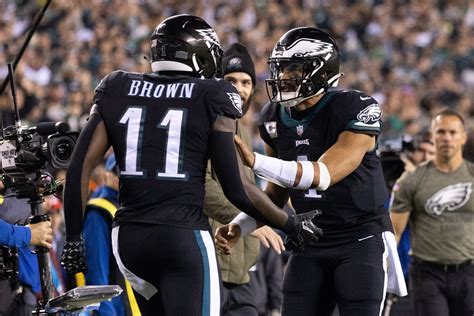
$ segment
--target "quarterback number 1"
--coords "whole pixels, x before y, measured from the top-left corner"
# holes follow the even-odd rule
[[[309,189],[305,194],[305,198],[312,198],[316,199],[322,198],[322,195],[318,193],[316,189]],[[303,156],[298,156],[297,159],[299,161],[308,161],[308,157],[305,155],[301,155]]]
[[[169,109],[157,127],[167,129],[166,153],[164,170],[157,172],[157,178],[180,179],[185,179],[187,174],[178,172],[181,148],[181,138],[183,123],[185,116],[185,111],[181,109]],[[129,107],[120,120],[119,123],[127,125],[126,147],[125,168],[120,174],[126,176],[146,177],[146,170],[140,169],[140,163],[141,145],[145,116],[145,109],[141,107]]]

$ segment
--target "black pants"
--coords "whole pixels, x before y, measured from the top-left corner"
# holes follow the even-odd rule
[[[37,303],[35,294],[31,290],[28,286],[23,286],[21,293],[13,293],[12,280],[2,280],[0,283],[0,316],[27,316],[31,315],[33,310],[37,307]]]
[[[137,300],[142,315],[204,315],[219,315],[220,309],[220,279],[213,240],[209,231],[191,230],[169,226],[153,225],[127,225],[113,228],[112,237],[114,255],[121,271],[133,287]]]
[[[385,294],[386,281],[385,264],[385,245],[381,234],[377,234],[370,238],[337,247],[321,249],[310,249],[303,253],[296,253],[290,257],[284,280],[283,291],[282,316],[331,316],[336,305],[338,305],[340,315],[345,316],[350,315],[379,316]]]
[[[413,259],[411,263],[409,284],[410,290],[410,295],[416,316],[470,316],[474,315],[474,265],[469,265],[462,268],[458,271],[445,271],[441,268],[417,259]]]
[[[223,282],[224,288],[223,294],[224,302],[221,316],[258,316],[257,309],[255,303],[255,297],[251,288],[250,283],[240,284],[235,284]]]

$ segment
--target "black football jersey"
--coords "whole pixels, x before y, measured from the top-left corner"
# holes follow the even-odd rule
[[[347,131],[378,136],[381,130],[381,110],[377,102],[371,97],[359,91],[330,91],[324,95],[318,104],[307,110],[303,118],[299,120],[293,118],[286,108],[276,103],[269,103],[263,108],[260,119],[259,128],[262,139],[277,153],[278,158],[285,160],[304,160],[317,161],[321,155],[335,143],[342,132]],[[384,205],[388,196],[380,162],[375,151],[366,153],[361,163],[354,172],[336,184],[323,191],[312,189],[306,191],[289,189],[292,204],[298,214],[317,209],[323,212],[314,221],[324,230],[324,235],[317,245],[323,246],[329,244],[348,242],[358,238],[362,238],[374,233],[392,229],[388,214]]]
[[[213,124],[218,116],[222,115],[238,119],[242,114],[240,97],[232,85],[224,80],[161,76],[153,74],[141,74],[116,71],[104,78],[96,89],[95,102],[105,123],[109,141],[113,148],[120,170],[120,189],[119,193],[120,207],[116,215],[115,223],[135,222],[165,224],[204,230],[207,226],[207,220],[202,211],[204,193],[205,171],[208,159],[208,138]]]

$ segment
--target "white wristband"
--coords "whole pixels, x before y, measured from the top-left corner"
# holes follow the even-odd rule
[[[292,188],[296,177],[297,171],[297,161],[287,161],[276,158],[255,153],[255,160],[254,165],[252,169],[257,175],[283,187]]]
[[[319,170],[319,174],[320,172],[319,179],[319,185],[315,188],[321,191],[322,191],[326,190],[329,186],[331,182],[331,177],[326,165],[322,162],[319,162],[318,160]]]
[[[236,224],[240,226],[241,232],[241,237],[247,236],[257,228],[257,224],[256,220],[245,213],[241,212],[229,223],[232,224]]]
[[[300,180],[297,186],[295,186],[296,189],[305,190],[309,189],[313,183],[314,177],[314,167],[312,162],[310,161],[299,161],[302,167],[302,172]]]

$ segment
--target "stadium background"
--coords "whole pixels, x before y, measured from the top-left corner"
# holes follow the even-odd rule
[[[382,105],[384,126],[381,142],[399,137],[404,134],[414,135],[427,128],[431,115],[446,106],[458,110],[466,119],[470,129],[474,129],[474,1],[464,0],[254,0],[153,1],[139,0],[53,0],[16,70],[18,101],[23,123],[30,125],[43,121],[67,121],[74,130],[80,130],[87,118],[91,106],[94,89],[102,77],[116,69],[139,72],[150,72],[149,61],[143,58],[149,54],[149,37],[154,28],[165,18],[174,14],[189,13],[202,17],[217,31],[223,48],[237,41],[246,44],[254,57],[257,76],[257,90],[254,99],[253,115],[247,115],[244,123],[253,127],[259,108],[268,101],[263,79],[268,78],[267,59],[276,41],[289,29],[299,26],[316,26],[331,32],[340,45],[345,76],[341,79],[340,87],[362,90],[373,96]],[[7,77],[7,62],[13,61],[23,42],[29,27],[45,1],[11,0],[0,0],[0,81]],[[60,254],[63,235],[61,201],[55,198],[48,198],[44,206],[53,216],[55,231],[55,253]],[[4,126],[13,125],[13,111],[10,93],[6,90],[0,97]],[[254,128],[255,148],[263,146]],[[100,171],[95,171],[94,180],[100,183]],[[58,171],[56,178],[64,177],[64,171]],[[56,288],[61,292],[61,283]]]

